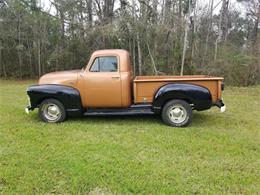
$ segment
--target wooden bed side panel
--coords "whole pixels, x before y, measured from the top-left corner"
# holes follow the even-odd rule
[[[212,97],[212,100],[215,101],[219,98],[219,81],[217,80],[206,80],[196,81],[188,80],[186,81],[180,80],[178,81],[166,81],[164,82],[160,81],[156,81],[146,82],[148,81],[142,82],[143,81],[134,82],[134,102],[137,103],[151,103],[153,102],[153,98],[158,89],[162,86],[169,83],[182,83],[193,84],[201,86],[208,88],[211,93]]]

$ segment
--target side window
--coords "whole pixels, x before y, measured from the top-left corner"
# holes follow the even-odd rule
[[[96,58],[94,62],[91,67],[90,71],[93,72],[99,72],[99,58]]]
[[[91,72],[116,72],[118,68],[117,57],[113,56],[106,56],[104,57],[97,57],[92,65],[90,69]]]

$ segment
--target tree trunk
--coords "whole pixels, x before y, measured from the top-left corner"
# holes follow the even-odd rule
[[[27,37],[28,52],[29,60],[29,71],[30,69],[29,74],[31,79],[32,78],[34,74],[33,72],[32,63],[32,56],[30,44],[29,39],[29,37]]]
[[[208,29],[207,27],[207,32],[205,45],[205,49],[202,62],[203,66],[205,63],[205,59],[207,55],[208,49],[209,36],[211,32],[212,26],[212,22],[213,8],[214,0],[211,0],[210,9],[210,18],[209,25],[207,25]]]
[[[1,72],[0,76],[2,76],[3,75],[5,79],[7,76],[5,65],[3,61],[3,55],[4,57],[3,52],[3,48],[4,50],[3,43],[3,42],[0,38],[0,44],[1,42],[0,47],[0,66]]]
[[[84,10],[83,3],[84,2],[80,1],[80,11],[79,15],[81,15],[79,17],[81,29],[80,27],[80,33],[83,40],[84,40],[85,36],[84,20],[83,11]]]
[[[41,74],[44,74],[46,71],[46,58],[48,57],[45,57],[47,52],[46,43],[48,40],[47,36],[45,35],[49,34],[47,32],[47,24],[44,20],[43,25],[43,36],[41,36],[41,42],[40,46],[41,46],[40,48],[41,58],[40,62],[41,60],[41,65],[42,69],[41,70]]]
[[[214,63],[217,59],[218,47],[219,42],[222,41],[226,42],[227,38],[228,30],[228,8],[229,0],[222,0],[222,6],[220,16],[219,23],[219,27],[218,32],[219,30],[218,38],[216,39],[215,46],[214,59]]]
[[[181,64],[181,70],[180,75],[182,76],[183,75],[184,65],[186,52],[187,42],[187,37],[188,27],[186,23],[184,38],[183,43],[182,61]]]
[[[146,39],[146,43],[149,55],[151,59],[152,65],[156,76],[158,73],[155,63],[154,59],[150,50],[150,48],[147,40]]]
[[[222,14],[220,14],[219,22],[218,31],[218,36],[215,42],[215,46],[214,57],[214,63],[217,59],[218,47],[218,43],[220,42],[222,35],[221,34],[221,30],[222,18]]]
[[[177,29],[177,33],[175,39],[176,41],[174,43],[174,60],[175,58],[173,65],[172,70],[173,68],[173,73],[177,74],[176,73],[176,69],[177,71],[179,68],[180,62],[181,64],[180,58],[181,60],[181,44],[183,35],[183,24],[182,26],[183,22],[182,5],[182,0],[179,0],[178,5],[178,20],[176,24]]]
[[[19,78],[22,79],[22,66],[21,51],[19,50],[23,49],[21,47],[21,27],[20,16],[21,14],[19,10],[18,19],[18,41],[19,45],[17,49],[18,50],[18,54],[19,68]]]
[[[93,20],[92,11],[92,0],[86,0],[87,7],[88,17],[88,22],[90,27],[92,27]]]
[[[252,39],[252,51],[254,55],[257,55],[259,47],[259,43],[260,44],[258,40],[258,32],[260,21],[259,22],[260,18],[260,2],[259,4],[258,11],[257,9],[255,16],[256,14],[256,17],[253,30]]]
[[[196,5],[197,1],[195,0],[194,5],[194,16],[192,22],[192,34],[191,49],[191,58],[190,65],[193,66],[193,59],[195,54],[196,42],[196,21],[197,23],[196,19],[197,21],[196,9]]]
[[[38,37],[38,42],[37,47],[38,45],[38,54],[37,52],[38,56],[38,77],[42,76],[41,75],[41,53],[40,49],[41,45],[40,40]]]
[[[2,40],[0,38],[0,78],[3,74],[3,70],[2,59],[2,52],[3,48],[2,44]]]
[[[142,55],[141,51],[140,42],[139,34],[137,34],[137,41],[138,53],[138,57],[139,71],[139,75],[142,75]]]
[[[188,11],[188,16],[186,18],[185,31],[183,43],[183,48],[182,57],[181,70],[180,74],[181,76],[183,75],[184,67],[185,58],[187,45],[187,37],[189,25],[189,22],[188,21],[190,17],[191,2],[190,1],[192,0],[189,0],[188,6],[189,4]]]
[[[112,21],[114,8],[114,4],[115,0],[106,0],[104,1],[103,10],[103,22],[106,23],[111,23]]]
[[[133,37],[133,42],[132,47],[133,47],[132,51],[133,61],[133,74],[135,77],[136,73],[136,60],[135,47],[135,40]]]
[[[132,52],[134,53],[132,53],[133,57],[133,73],[135,77],[136,73],[136,43],[135,36],[133,36],[133,42],[132,46],[133,46]],[[136,13],[135,9],[136,3],[135,5],[135,0],[132,0],[132,7],[131,11],[134,23],[135,23],[135,17]],[[138,57],[139,55],[139,47],[138,49]]]
[[[172,4],[171,0],[165,0],[165,2],[163,6],[164,6],[163,9],[164,10],[163,15],[163,23],[165,24],[171,22],[169,21],[170,19],[170,12],[171,4]]]
[[[64,21],[65,17],[64,19],[64,14],[62,10],[60,8],[60,18],[61,32],[61,40],[64,40],[65,34],[65,30]]]
[[[221,40],[225,42],[226,42],[228,33],[228,12],[229,0],[221,0],[223,1],[222,6],[222,10],[221,12],[222,16],[222,20],[221,27],[222,35]]]

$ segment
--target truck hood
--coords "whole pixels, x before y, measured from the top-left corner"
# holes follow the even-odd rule
[[[39,83],[40,85],[45,84],[57,84],[71,86],[75,86],[76,83],[78,78],[78,74],[83,70],[72,70],[70,71],[64,71],[54,72],[48,73],[39,78]]]

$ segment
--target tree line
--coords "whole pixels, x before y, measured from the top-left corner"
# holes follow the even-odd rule
[[[258,0],[239,0],[234,3],[243,8],[239,12],[229,0],[208,0],[208,2],[195,0],[44,0],[0,0],[0,78],[16,78],[23,79],[39,77],[47,72],[79,68],[84,67],[92,52],[99,49],[120,48],[128,50],[131,56],[134,75],[173,75],[200,74],[224,76],[227,83],[234,85],[252,85],[260,82],[260,43],[259,32],[260,4]],[[48,6],[42,5],[48,1]]]

